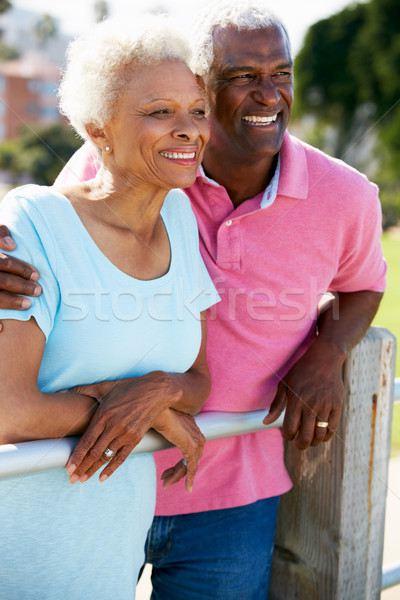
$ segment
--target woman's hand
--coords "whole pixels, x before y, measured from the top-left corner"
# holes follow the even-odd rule
[[[193,417],[184,413],[170,409],[165,409],[153,420],[153,428],[174,445],[181,449],[184,459],[162,473],[163,487],[167,488],[180,480],[186,475],[186,488],[188,492],[192,491],[194,479],[206,440],[196,424]],[[72,471],[73,454],[68,462],[67,471],[71,474],[70,479],[71,483],[78,481],[85,482],[100,468],[109,460],[105,454],[105,449],[110,448],[115,454],[100,475],[100,481],[104,481],[122,464],[133,449],[137,443],[128,443],[126,437],[122,436],[109,443],[102,441],[96,442],[96,456],[101,456],[96,460],[89,451],[81,463]]]
[[[167,408],[176,403],[182,394],[182,390],[178,386],[175,378],[162,371],[155,371],[141,377],[137,377],[111,382],[104,382],[87,386],[81,386],[74,388],[74,392],[95,398],[99,404],[98,408],[85,432],[82,436],[68,462],[67,467],[71,483],[87,481],[108,459],[104,454],[105,448],[110,448],[116,455],[111,462],[109,467],[102,473],[100,479],[103,480],[108,476],[122,463],[156,421],[160,414]]]

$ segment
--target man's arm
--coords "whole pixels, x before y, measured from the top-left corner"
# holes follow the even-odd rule
[[[383,294],[371,291],[360,291],[349,293],[338,293],[325,307],[321,313],[318,323],[318,333],[307,351],[290,370],[280,383],[269,413],[264,420],[265,425],[274,422],[286,407],[286,411],[282,432],[285,439],[294,440],[299,450],[331,439],[337,429],[341,414],[344,392],[342,377],[342,369],[347,353],[363,338],[377,311]],[[329,422],[328,428],[316,427],[316,421]]]

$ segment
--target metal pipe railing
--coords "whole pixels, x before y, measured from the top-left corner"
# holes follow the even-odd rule
[[[392,563],[383,566],[382,575],[382,590],[384,590],[394,586],[400,584],[400,561],[398,562]]]
[[[0,478],[8,477],[38,471],[64,467],[77,442],[77,437],[41,440],[14,444],[0,445]],[[202,413],[196,416],[196,421],[208,441],[209,440],[252,432],[273,427],[281,427],[283,422],[284,414],[270,426],[263,425],[262,421],[267,411],[263,410],[244,413],[230,413],[220,412]],[[167,440],[155,432],[149,431],[132,453],[139,453],[152,452],[164,449],[171,446]],[[394,396],[395,400],[400,400],[400,378],[395,378]]]
[[[78,440],[78,436],[63,438],[40,440],[10,444],[0,446],[0,478],[22,475],[33,472],[65,467],[68,460]],[[263,429],[281,427],[283,422],[284,413],[273,424],[266,426],[261,422],[267,413],[266,409],[251,412],[241,413],[212,412],[199,414],[194,418],[206,439],[209,440],[258,431]],[[142,453],[158,451],[173,446],[170,442],[154,431],[149,431],[134,449],[132,453]]]
[[[395,401],[399,401],[400,399],[400,378],[396,378],[394,382],[394,399]]]

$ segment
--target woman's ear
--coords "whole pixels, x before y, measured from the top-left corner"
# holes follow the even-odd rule
[[[92,142],[98,147],[101,152],[106,151],[108,152],[111,145],[108,140],[107,136],[103,128],[101,128],[94,124],[91,123],[86,126],[86,130]]]

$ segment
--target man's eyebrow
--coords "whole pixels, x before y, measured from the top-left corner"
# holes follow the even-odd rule
[[[258,70],[259,66],[249,65],[234,65],[230,66],[226,66],[222,71],[226,74],[233,74],[245,71],[253,72]],[[294,64],[292,60],[272,66],[275,69],[292,69]]]
[[[291,61],[280,64],[275,67],[276,69],[280,69],[293,68],[294,62],[293,64],[293,60],[291,60]]]

